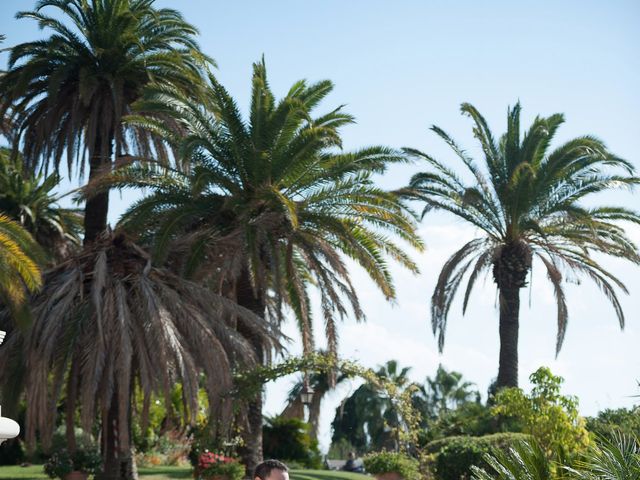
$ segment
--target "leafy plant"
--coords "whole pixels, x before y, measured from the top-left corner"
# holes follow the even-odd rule
[[[73,454],[64,449],[54,453],[44,465],[44,472],[51,478],[62,478],[66,475],[74,471],[78,471],[90,474],[94,474],[102,468],[102,458],[98,449],[93,448],[89,449],[77,449]]]
[[[640,406],[630,407],[632,408],[607,409],[598,413],[597,417],[590,417],[586,419],[587,423],[587,429],[592,433],[599,437],[613,437],[617,433],[621,433],[628,436],[640,438]]]
[[[460,436],[447,437],[430,443],[425,447],[425,453],[430,455],[432,459],[432,468],[438,480],[456,480],[470,476],[472,466],[485,466],[484,459],[486,455],[496,451],[505,451],[514,445],[529,439],[529,436],[518,433],[499,433],[480,437]]]
[[[488,454],[484,456],[484,461],[487,465],[486,469],[476,466],[472,466],[473,476],[473,480],[551,480],[555,478],[552,474],[552,469],[544,450],[538,446],[537,442],[522,442],[513,446],[507,451],[497,451],[490,455]]]
[[[575,468],[567,468],[578,480],[640,480],[640,444],[637,437],[625,435],[617,433],[610,438],[600,438],[597,445],[592,445],[581,460],[576,461]]]
[[[405,480],[418,480],[420,477],[418,461],[404,454],[395,452],[385,451],[381,451],[368,454],[363,459],[364,465],[367,472],[371,474],[378,475],[396,472]]]
[[[571,455],[583,450],[588,446],[590,439],[585,420],[579,415],[577,398],[561,394],[562,377],[553,375],[547,367],[541,367],[529,377],[534,386],[529,396],[518,388],[503,389],[496,395],[493,410],[494,415],[513,418],[521,424],[524,432],[533,436],[550,457],[554,452],[560,452],[564,455]]]

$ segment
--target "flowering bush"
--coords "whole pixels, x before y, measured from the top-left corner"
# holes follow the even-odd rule
[[[200,480],[206,480],[218,477],[222,477],[228,480],[240,480],[243,478],[245,471],[244,467],[234,458],[208,451],[205,451],[199,455],[196,470],[196,478]]]
[[[45,473],[51,478],[62,478],[73,471],[79,471],[90,474],[98,472],[102,467],[102,458],[98,450],[93,448],[83,449],[79,448],[73,455],[64,449],[54,453],[49,459],[44,466]]]

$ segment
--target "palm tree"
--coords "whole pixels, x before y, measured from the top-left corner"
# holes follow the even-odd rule
[[[139,234],[151,244],[157,261],[167,260],[174,270],[208,283],[219,292],[227,294],[258,315],[281,321],[285,305],[291,308],[300,322],[305,353],[313,350],[309,289],[315,286],[320,294],[329,352],[336,352],[335,316],[345,317],[349,304],[358,320],[364,317],[344,261],[345,256],[363,267],[388,299],[395,295],[386,257],[391,257],[416,272],[416,266],[386,233],[393,233],[419,249],[422,245],[415,232],[413,220],[396,196],[375,187],[371,175],[383,172],[391,163],[406,161],[403,155],[384,147],[371,147],[352,152],[342,152],[339,128],[354,121],[339,108],[318,117],[311,113],[333,88],[328,80],[309,85],[304,80],[295,83],[284,98],[277,102],[268,85],[264,61],[254,65],[250,118],[245,122],[230,94],[212,76],[203,101],[196,101],[170,88],[159,88],[137,106],[145,115],[130,120],[135,126],[150,129],[170,142],[185,170],[149,165],[133,165],[115,171],[102,182],[93,182],[98,191],[104,183],[117,188],[136,186],[148,189],[151,194],[134,205],[121,218],[122,227]],[[250,404],[249,453],[244,457],[249,468],[260,460],[261,398]],[[154,114],[169,120],[148,120]],[[259,358],[265,354],[256,343]]]
[[[23,229],[20,225],[0,211],[0,303],[5,304],[14,313],[23,303],[26,297],[26,293],[38,290],[42,284],[42,280],[38,262],[40,255],[39,250],[29,233]]]
[[[57,204],[60,197],[54,194],[53,190],[58,186],[60,178],[55,174],[47,175],[35,175],[23,169],[21,156],[12,157],[8,149],[0,148],[0,210],[18,222],[29,231],[36,241],[56,260],[62,260],[70,254],[71,248],[81,243],[82,215],[78,210],[63,208]]]
[[[422,391],[424,396],[426,405],[439,414],[443,414],[452,408],[454,409],[465,403],[472,401],[479,401],[479,392],[471,388],[475,385],[472,382],[464,381],[461,373],[453,371],[448,371],[440,364],[433,378],[427,377],[425,387]]]
[[[50,29],[53,33],[48,39],[20,44],[11,49],[8,72],[0,79],[0,89],[6,100],[0,108],[0,118],[8,112],[22,145],[28,168],[48,168],[50,160],[57,171],[65,156],[70,175],[74,164],[82,177],[88,166],[90,180],[112,168],[114,142],[116,158],[122,157],[131,146],[145,155],[152,150],[164,161],[168,157],[161,143],[154,142],[143,130],[124,127],[122,120],[145,87],[156,82],[172,86],[182,91],[193,92],[200,83],[201,74],[207,60],[199,51],[194,38],[197,30],[183,20],[180,14],[174,10],[153,8],[154,0],[39,0],[34,11],[18,13],[17,17],[35,19],[41,29]],[[92,241],[106,228],[110,192],[104,191],[86,201],[84,218],[85,243]],[[51,7],[53,17],[44,12]]]
[[[415,174],[405,192],[406,197],[425,201],[423,216],[432,209],[441,209],[452,213],[480,230],[484,235],[467,243],[448,260],[441,271],[432,299],[432,325],[442,351],[450,307],[466,273],[470,272],[463,303],[464,313],[472,289],[479,276],[491,267],[499,295],[500,321],[500,355],[497,387],[518,386],[518,343],[520,290],[526,285],[534,257],[540,260],[554,289],[558,310],[556,354],[560,351],[567,327],[568,313],[563,285],[563,271],[590,278],[613,304],[620,326],[624,327],[624,315],[617,297],[616,286],[626,293],[625,285],[592,257],[594,251],[640,263],[638,249],[627,236],[619,221],[640,223],[640,217],[635,211],[615,206],[585,206],[581,202],[592,194],[618,187],[631,187],[639,182],[630,163],[610,153],[601,140],[591,136],[577,137],[550,151],[550,144],[564,117],[560,114],[536,118],[524,137],[520,136],[520,104],[509,110],[507,131],[497,142],[480,113],[471,104],[462,104],[462,111],[474,121],[474,133],[484,152],[483,169],[438,126],[431,129],[448,144],[470,173],[471,183],[466,182],[444,163],[416,149],[406,149],[407,153],[426,162],[431,168],[427,172]]]
[[[121,232],[105,233],[83,251],[47,273],[43,291],[32,300],[32,323],[29,329],[13,331],[0,353],[0,384],[12,384],[14,394],[23,390],[15,383],[22,378],[25,384],[27,412],[26,440],[33,447],[38,430],[46,450],[55,428],[59,398],[64,394],[69,448],[75,447],[73,423],[79,408],[82,429],[92,432],[97,417],[101,419],[101,433],[105,464],[101,479],[134,479],[130,449],[131,413],[134,391],[140,391],[144,398],[141,423],[146,424],[152,394],[165,398],[169,411],[172,390],[177,381],[181,383],[185,410],[193,423],[198,413],[198,394],[201,384],[208,394],[210,422],[220,435],[228,434],[233,411],[231,398],[227,394],[232,387],[232,367],[251,368],[257,361],[252,345],[235,330],[236,325],[241,325],[271,348],[277,347],[277,333],[268,323],[227,299],[168,271],[152,266],[150,256]],[[0,325],[5,326],[8,321],[0,316]]]

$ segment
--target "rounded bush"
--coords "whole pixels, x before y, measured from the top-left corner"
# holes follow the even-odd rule
[[[471,478],[471,466],[485,467],[484,455],[492,452],[496,449],[506,450],[511,446],[519,442],[530,440],[530,436],[519,433],[499,433],[480,437],[460,436],[449,437],[431,442],[426,447],[426,451],[434,456],[434,472],[438,480],[460,480],[460,478]]]
[[[405,480],[418,480],[420,477],[418,466],[418,461],[401,453],[385,451],[370,453],[363,458],[364,465],[367,473],[375,475],[381,475],[387,473],[397,473]]]

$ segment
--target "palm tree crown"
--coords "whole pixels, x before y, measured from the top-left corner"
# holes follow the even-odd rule
[[[319,117],[311,117],[312,110],[332,89],[331,82],[325,81],[310,85],[303,81],[297,82],[282,100],[276,102],[267,82],[264,62],[254,65],[252,104],[249,121],[245,123],[228,92],[211,76],[205,105],[166,89],[160,90],[138,105],[146,116],[131,121],[156,131],[171,142],[185,166],[184,170],[135,165],[113,172],[109,179],[110,185],[118,187],[140,186],[150,189],[151,194],[130,208],[120,220],[124,228],[142,233],[151,232],[149,239],[158,258],[164,258],[172,251],[184,251],[175,261],[186,274],[215,280],[215,285],[236,284],[245,271],[253,287],[278,319],[283,304],[289,305],[302,323],[303,338],[306,352],[312,349],[310,311],[308,287],[315,284],[320,292],[330,350],[335,352],[336,333],[333,316],[347,313],[341,295],[347,298],[359,319],[363,314],[342,257],[346,256],[362,266],[389,299],[395,293],[385,256],[389,255],[415,272],[416,266],[385,232],[392,233],[419,248],[421,243],[414,230],[413,220],[395,196],[374,186],[371,177],[374,172],[383,172],[390,163],[404,161],[403,156],[386,147],[371,147],[353,152],[342,152],[339,127],[353,122],[353,118],[337,109]],[[173,119],[169,122],[160,122],[144,118],[155,113]],[[174,127],[176,121],[181,131],[177,136]]]
[[[496,142],[483,116],[471,104],[463,104],[461,110],[474,121],[474,135],[481,145],[484,154],[481,167],[441,129],[435,126],[431,129],[446,142],[465,166],[473,181],[467,183],[445,163],[415,149],[406,149],[407,153],[427,162],[430,171],[414,175],[406,196],[426,202],[423,214],[434,208],[447,211],[478,228],[485,235],[467,243],[447,261],[439,277],[432,299],[432,322],[434,333],[438,334],[440,350],[444,344],[448,313],[453,299],[466,273],[470,272],[464,296],[463,312],[466,308],[472,288],[481,274],[491,267],[494,280],[500,292],[500,313],[501,354],[498,386],[517,385],[517,348],[519,289],[524,287],[534,257],[541,261],[554,288],[558,312],[557,353],[562,346],[568,319],[562,272],[586,276],[595,282],[613,304],[621,326],[624,327],[624,315],[616,294],[615,286],[626,292],[624,284],[593,259],[592,252],[603,253],[640,263],[640,254],[617,221],[640,222],[637,212],[617,206],[585,206],[582,201],[592,194],[613,188],[630,187],[639,182],[630,163],[610,153],[600,139],[590,136],[577,137],[550,151],[550,144],[558,128],[565,121],[561,114],[536,118],[524,137],[520,136],[520,104],[509,110],[507,132]]]
[[[10,109],[9,117],[23,142],[23,151],[28,165],[48,167],[50,159],[57,170],[65,154],[69,171],[76,162],[82,176],[88,159],[91,177],[110,167],[114,139],[116,155],[121,155],[130,146],[147,153],[154,147],[160,157],[166,159],[166,154],[160,143],[154,144],[143,130],[129,129],[129,136],[120,119],[130,112],[130,106],[141,94],[145,86],[158,81],[192,93],[198,84],[206,59],[199,51],[194,39],[196,29],[184,21],[178,12],[168,9],[154,9],[152,0],[39,0],[34,11],[18,13],[18,18],[34,18],[41,28],[52,30],[52,35],[45,40],[24,43],[11,48],[8,73],[0,80],[0,89],[6,96],[2,113]],[[88,200],[85,237],[89,241],[105,228],[108,203],[108,192],[99,198]],[[44,12],[50,8],[69,21],[70,26]]]

